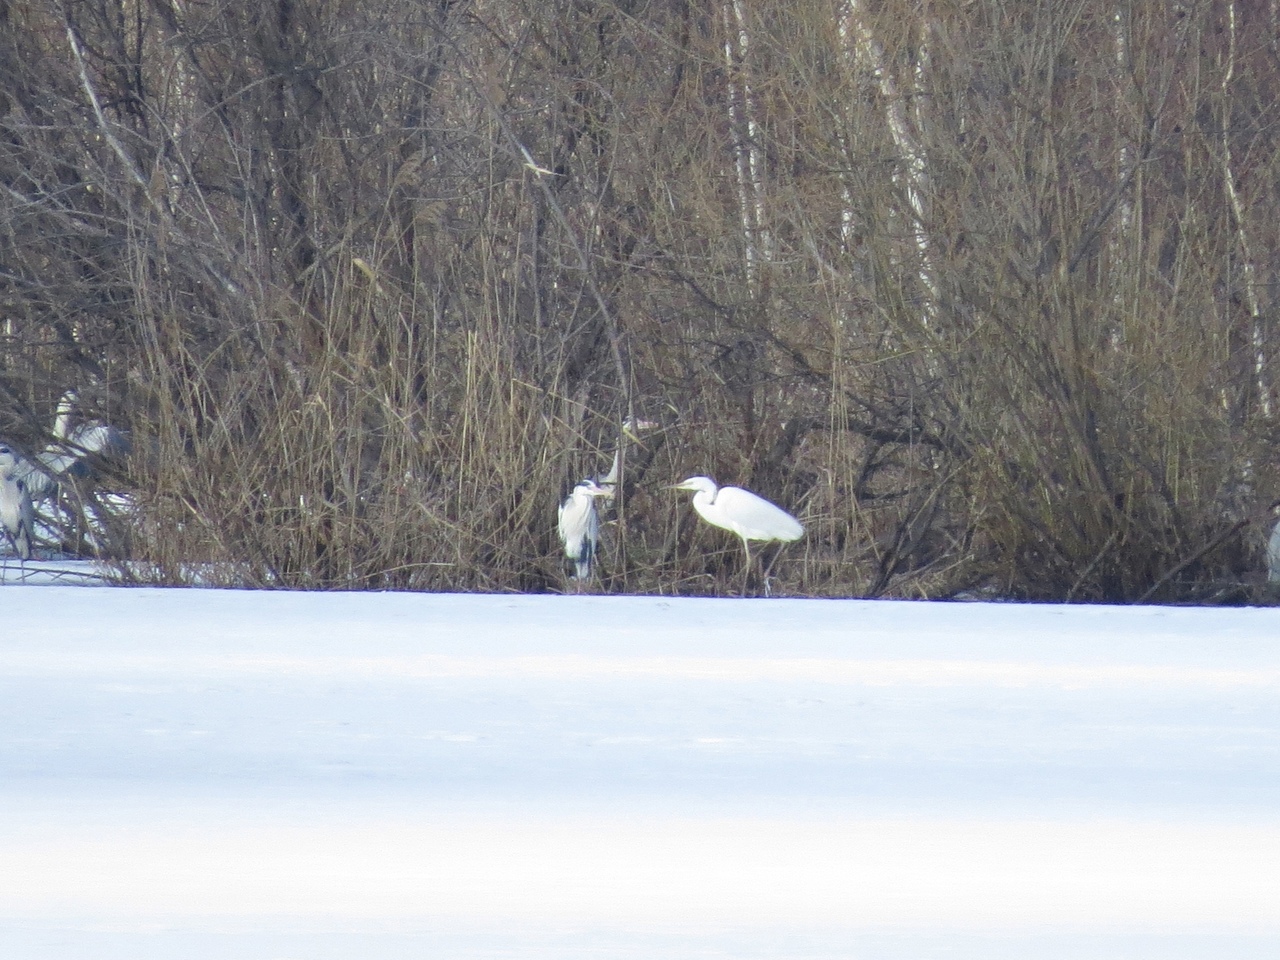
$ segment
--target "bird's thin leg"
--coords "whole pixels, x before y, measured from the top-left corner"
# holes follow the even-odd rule
[[[764,580],[765,596],[771,596],[770,585],[770,576],[772,568],[780,555],[784,547],[780,544],[766,566],[764,566],[762,575]]]
[[[745,558],[742,596],[746,598],[749,587],[749,578],[752,560],[748,540],[744,537],[742,540],[744,548]]]

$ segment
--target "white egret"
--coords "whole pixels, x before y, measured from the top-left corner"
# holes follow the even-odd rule
[[[745,489],[733,486],[720,487],[710,478],[703,476],[693,476],[670,488],[694,491],[693,505],[697,513],[709,524],[735,533],[742,541],[746,558],[746,567],[744,573],[744,589],[750,570],[751,557],[749,541],[772,542],[793,542],[804,535],[804,527],[796,518],[769,501]],[[766,569],[765,574],[766,592],[768,578]]]
[[[613,497],[613,487],[605,488],[591,478],[586,478],[577,484],[569,496],[559,507],[558,520],[558,531],[567,557],[575,563],[575,580],[590,580],[595,555],[598,547],[600,522],[595,503],[597,497]]]
[[[19,468],[23,460],[6,444],[0,442],[0,525],[11,542],[18,557],[22,560],[30,559],[32,550],[32,530],[34,522],[34,512],[31,498],[23,480],[19,475]]]

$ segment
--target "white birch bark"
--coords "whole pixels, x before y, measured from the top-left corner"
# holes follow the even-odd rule
[[[749,72],[749,35],[742,0],[725,0],[722,9],[725,32],[724,51],[728,81],[730,132],[733,151],[749,291],[753,297],[759,293],[761,264],[771,259],[771,238],[766,224],[764,172],[765,159]]]
[[[1259,401],[1259,409],[1264,417],[1271,418],[1272,404],[1266,375],[1264,346],[1265,341],[1257,292],[1256,268],[1247,234],[1243,206],[1234,180],[1230,139],[1230,120],[1231,84],[1234,78],[1236,42],[1236,0],[1229,0],[1226,6],[1227,26],[1227,61],[1222,83],[1223,100],[1221,130],[1222,161],[1222,175],[1226,197],[1235,227],[1240,253],[1244,300],[1250,316],[1252,345],[1254,352],[1254,372]]]
[[[887,65],[884,51],[867,24],[861,0],[844,0],[838,31],[847,52],[870,73],[875,80],[883,102],[887,124],[899,158],[892,172],[893,181],[906,201],[905,216],[916,253],[918,278],[924,294],[921,319],[926,326],[935,326],[938,296],[929,236],[926,227],[928,221],[929,181],[927,161],[919,134],[922,128],[921,103],[928,66],[928,49],[923,45],[918,53],[911,76],[912,88],[906,95],[902,92]]]
[[[1110,267],[1113,276],[1127,265],[1127,246],[1131,238],[1135,217],[1135,204],[1130,190],[1131,166],[1137,153],[1122,129],[1117,129],[1118,146],[1116,158],[1116,184],[1124,189],[1116,208],[1115,229],[1109,231],[1107,245],[1110,255]],[[1128,68],[1130,49],[1126,8],[1118,5],[1112,17],[1117,90],[1122,87]],[[1118,277],[1113,287],[1112,302],[1119,316],[1125,315],[1126,297],[1136,297],[1136,286]],[[1125,340],[1125,324],[1121,321],[1109,324],[1108,340],[1113,349],[1119,349]],[[1141,266],[1132,263],[1129,267],[1135,273]]]
[[[1120,83],[1126,74],[1129,55],[1129,42],[1124,8],[1117,8],[1114,17],[1114,34],[1117,78]],[[1130,143],[1121,132],[1118,156],[1118,182],[1123,182],[1128,178],[1134,152]],[[1134,219],[1134,205],[1130,194],[1126,191],[1119,202],[1118,217],[1121,237],[1127,235]]]

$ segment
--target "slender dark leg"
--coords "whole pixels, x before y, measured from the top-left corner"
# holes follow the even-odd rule
[[[771,596],[770,587],[770,576],[772,568],[777,561],[781,553],[784,548],[784,544],[779,544],[773,555],[763,570],[763,574],[765,591],[765,596]]]

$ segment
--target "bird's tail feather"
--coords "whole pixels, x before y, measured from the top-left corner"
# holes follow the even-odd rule
[[[18,530],[13,539],[15,551],[18,557],[24,561],[31,559],[32,549],[30,532],[24,524],[19,526]]]
[[[584,539],[579,555],[575,560],[575,566],[576,570],[574,580],[589,580],[592,574],[593,556],[594,552],[590,540]]]

